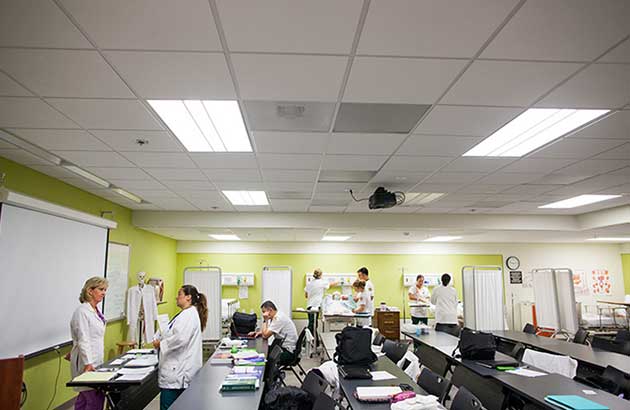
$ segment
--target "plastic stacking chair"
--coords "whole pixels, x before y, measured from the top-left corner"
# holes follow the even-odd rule
[[[524,326],[523,331],[524,333],[531,334],[536,334],[537,330],[535,326],[529,323],[528,323]]]
[[[337,408],[337,403],[331,397],[324,393],[320,393],[315,401],[313,405],[312,410],[333,410]]]
[[[383,346],[382,351],[392,362],[397,363],[403,358],[408,349],[410,343],[406,342],[398,342],[390,340],[385,340]]]
[[[316,372],[312,370],[307,373],[302,384],[301,388],[309,393],[315,401],[318,398],[320,393],[324,393],[329,385],[327,381],[316,373]]]
[[[443,404],[449,391],[451,387],[451,382],[447,379],[437,374],[426,368],[421,371],[417,384],[422,388],[428,393],[437,397],[440,403]]]
[[[582,344],[587,344],[588,331],[587,330],[583,328],[579,328],[575,335],[573,339],[573,343]]]
[[[453,400],[450,407],[450,410],[485,410],[480,401],[469,390],[462,386],[460,387]]]
[[[293,353],[293,359],[289,363],[285,363],[281,365],[280,370],[282,371],[291,370],[301,384],[303,379],[299,376],[307,374],[300,363],[301,359],[301,353],[302,347],[304,343],[306,335],[306,328],[304,328],[298,337],[295,350]],[[294,368],[298,368],[300,373]],[[283,350],[288,351],[284,347]]]

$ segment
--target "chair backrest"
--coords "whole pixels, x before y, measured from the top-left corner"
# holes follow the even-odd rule
[[[522,361],[525,363],[538,368],[546,372],[560,374],[571,379],[575,377],[577,373],[578,362],[574,359],[568,356],[560,355],[556,355],[548,353],[536,351],[531,349],[526,349],[524,353]]]
[[[279,344],[273,345],[269,348],[269,352],[267,356],[267,362],[265,366],[264,374],[263,378],[266,384],[271,386],[279,374],[278,363],[279,358],[282,353],[282,349]]]
[[[315,401],[313,405],[312,410],[333,410],[335,409],[337,404],[336,403],[331,397],[324,393],[320,393]]]
[[[524,345],[520,343],[516,343],[509,354],[510,356],[519,361],[521,361],[525,349]]]
[[[444,355],[425,345],[421,344],[414,352],[414,353],[418,358],[421,364],[441,376],[445,376],[447,372],[450,367],[449,363],[447,359]]]
[[[524,326],[523,331],[525,333],[532,334],[536,334],[536,327],[532,324],[528,323]]]
[[[462,365],[458,365],[455,369],[451,380],[453,384],[459,388],[464,387],[471,393],[478,398],[484,408],[488,410],[503,410],[506,399],[506,396],[500,384],[496,383],[489,378],[485,378],[468,369]]]
[[[306,335],[307,328],[304,328],[300,333],[299,335],[296,343],[296,347],[294,351],[294,354],[297,359],[300,355],[303,347]]]
[[[462,386],[459,389],[452,401],[450,408],[450,410],[484,410],[482,405],[478,398],[473,395],[469,390]]]
[[[586,344],[587,339],[588,335],[588,331],[587,330],[583,328],[579,328],[575,335],[573,339],[573,343],[582,344]]]
[[[591,347],[609,351],[626,355],[630,355],[630,341],[620,341],[620,342],[610,339],[608,339],[601,337],[596,336],[592,338]]]
[[[629,330],[621,329],[623,330],[618,330],[614,340],[617,342],[626,342],[630,341],[630,330]]]
[[[392,361],[397,364],[400,361],[407,351],[409,346],[409,342],[405,341],[398,342],[391,340],[386,340],[383,344],[382,352]]]
[[[616,395],[623,394],[625,398],[630,398],[630,375],[612,366],[608,365],[602,374],[602,378],[609,381],[613,384],[614,388],[610,392]]]
[[[302,384],[301,388],[307,391],[312,396],[314,400],[318,397],[320,393],[324,393],[328,386],[328,382],[322,377],[317,374],[314,370],[310,370],[307,374]]]
[[[381,334],[377,332],[372,343],[373,345],[377,346],[381,345],[385,342],[386,338]]]
[[[437,397],[440,403],[444,404],[447,395],[450,390],[451,382],[447,379],[433,372],[427,368],[423,368],[421,372],[417,384],[422,388],[428,393]]]

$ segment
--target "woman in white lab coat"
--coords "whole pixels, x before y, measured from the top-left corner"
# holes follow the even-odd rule
[[[207,298],[192,285],[184,285],[179,289],[176,302],[178,307],[182,309],[169,323],[167,329],[161,329],[160,339],[153,341],[153,346],[160,349],[158,384],[161,390],[160,399],[160,410],[167,410],[171,405],[188,386],[193,377],[202,366],[202,332],[205,328],[208,316]]]
[[[84,372],[94,371],[95,367],[103,363],[104,357],[104,337],[106,325],[106,319],[96,306],[104,299],[108,285],[107,279],[100,277],[92,277],[85,282],[79,298],[81,304],[74,312],[70,324],[71,334],[73,345],[70,353],[71,373],[73,378]],[[84,388],[79,390],[80,392],[75,402],[75,410],[102,410],[105,397],[100,391]]]

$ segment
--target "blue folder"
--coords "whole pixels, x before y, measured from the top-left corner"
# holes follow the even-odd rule
[[[609,408],[605,406],[580,396],[574,395],[547,395],[544,400],[566,410],[608,410]]]

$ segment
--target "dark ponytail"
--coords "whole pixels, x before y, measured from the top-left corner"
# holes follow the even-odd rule
[[[193,306],[195,306],[198,312],[201,325],[201,330],[204,331],[206,327],[208,316],[207,300],[206,296],[202,293],[198,292],[197,288],[192,285],[184,285],[181,289],[184,295],[191,296],[191,302]]]

